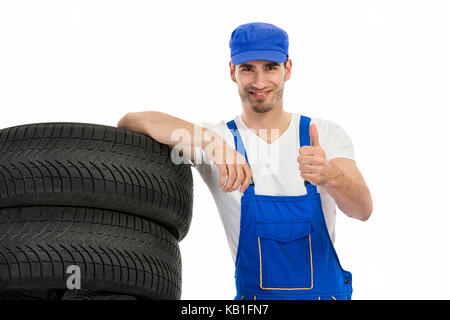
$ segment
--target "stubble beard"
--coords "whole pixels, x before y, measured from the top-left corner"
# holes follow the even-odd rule
[[[273,109],[278,102],[282,99],[284,88],[284,86],[281,86],[276,92],[274,88],[275,93],[271,100],[272,101],[260,101],[256,100],[256,102],[250,102],[250,93],[247,91],[241,92],[240,90],[239,93],[240,97],[243,104],[247,104],[250,106],[251,110],[257,113],[264,113],[269,111]]]

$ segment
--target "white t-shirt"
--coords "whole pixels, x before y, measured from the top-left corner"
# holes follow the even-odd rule
[[[253,178],[255,194],[280,196],[301,195],[307,194],[304,184],[304,180],[300,175],[297,159],[299,148],[299,114],[292,113],[290,125],[284,133],[270,144],[265,141],[251,130],[247,128],[240,115],[234,118],[245,147]],[[231,192],[223,192],[219,185],[219,172],[217,166],[205,155],[207,154],[199,146],[196,150],[196,161],[195,166],[212,193],[225,230],[233,261],[235,263],[240,229],[241,199],[243,193],[238,189]],[[319,143],[326,153],[327,160],[339,157],[348,158],[354,160],[353,146],[350,138],[341,127],[331,122],[317,118],[311,119],[311,123],[315,123],[318,131]],[[322,188],[318,187],[326,223],[330,237],[333,242],[335,238],[335,226],[336,204],[334,199]],[[233,135],[226,125],[227,121],[222,120],[218,123],[203,122],[195,122],[195,125],[212,129],[224,139],[231,147],[235,148]]]

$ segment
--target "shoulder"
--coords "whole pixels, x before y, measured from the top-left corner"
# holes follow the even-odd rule
[[[315,124],[317,128],[319,135],[319,142],[322,142],[321,139],[324,139],[330,136],[346,134],[344,129],[339,125],[336,123],[332,121],[316,117],[311,117],[307,115],[303,115],[309,117],[311,120],[310,124]],[[294,114],[296,118],[298,122],[299,120],[302,115],[297,113],[294,113]]]
[[[326,119],[315,117],[311,117],[311,124],[316,124],[319,133],[326,135],[345,132],[345,131],[341,125],[333,121]]]
[[[344,129],[338,124],[332,121],[320,118],[311,118],[311,124],[316,124],[319,133],[321,132],[326,135],[327,134],[331,133],[331,134],[344,131]]]

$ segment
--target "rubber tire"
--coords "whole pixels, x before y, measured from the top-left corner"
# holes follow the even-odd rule
[[[57,296],[54,290],[46,289],[42,289],[30,290],[24,289],[22,290],[16,290],[0,291],[0,301],[7,300],[57,300]]]
[[[41,207],[0,208],[0,291],[23,290],[68,289],[66,282],[70,274],[66,273],[69,265],[78,265],[81,272],[81,289],[117,292],[146,299],[179,300],[181,295],[181,259],[178,242],[166,229],[146,219],[107,210],[76,207]]]
[[[120,294],[112,292],[107,292],[91,290],[79,290],[73,289],[75,290],[67,290],[60,299],[63,300],[139,300],[133,296]]]
[[[166,227],[180,242],[188,232],[192,217],[193,195],[193,182],[190,164],[175,164],[171,159],[171,148],[158,142],[147,135],[119,128],[95,124],[69,123],[42,123],[17,126],[0,130],[0,207],[9,207],[43,205],[55,205],[89,207],[126,212],[152,220]]]

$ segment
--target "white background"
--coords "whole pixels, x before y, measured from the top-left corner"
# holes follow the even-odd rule
[[[293,73],[285,88],[285,110],[330,120],[342,126],[353,139],[357,163],[372,193],[375,210],[367,223],[351,219],[338,211],[336,247],[343,267],[354,273],[354,299],[450,299],[449,216],[449,122],[447,117],[450,106],[450,1],[318,1],[110,1],[39,1],[1,0],[0,7],[0,128],[29,123],[56,121],[84,122],[113,125],[129,111],[158,110],[191,121],[203,120],[214,122],[233,119],[242,110],[236,86],[229,78],[229,38],[234,28],[243,23],[258,21],[273,23],[287,31],[290,38],[290,56],[293,62]],[[213,198],[197,172],[193,170],[195,187],[194,216],[189,234],[180,244],[183,261],[183,299],[232,299],[235,295],[234,268],[224,232]]]

